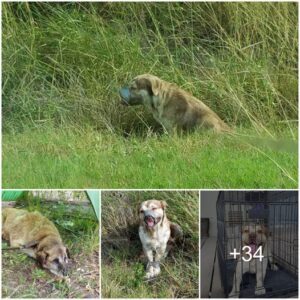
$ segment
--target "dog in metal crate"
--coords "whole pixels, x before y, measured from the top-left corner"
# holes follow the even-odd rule
[[[271,250],[271,238],[266,227],[257,223],[252,225],[244,225],[242,228],[242,234],[241,238],[242,242],[242,246],[240,250],[240,256],[239,256],[234,275],[232,289],[228,297],[234,298],[238,298],[240,291],[240,286],[242,279],[243,274],[248,272],[252,274],[256,274],[256,281],[255,294],[256,296],[263,295],[267,292],[264,287],[264,281],[266,274],[267,267],[269,262],[272,270],[278,270],[278,267],[274,264],[273,257]],[[261,247],[261,251],[259,252],[262,257],[261,258],[254,254],[258,253],[259,247]]]

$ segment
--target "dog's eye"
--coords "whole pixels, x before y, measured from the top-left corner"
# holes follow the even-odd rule
[[[59,259],[57,258],[52,261],[56,264],[59,264]]]
[[[151,209],[154,210],[158,209],[159,208],[155,207],[153,208]]]
[[[140,213],[144,213],[144,210],[140,210]]]

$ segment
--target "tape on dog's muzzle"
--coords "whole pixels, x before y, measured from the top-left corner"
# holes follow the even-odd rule
[[[121,88],[119,92],[120,94],[120,95],[124,101],[128,102],[130,97],[130,93],[129,88],[125,87],[124,87],[122,88]]]

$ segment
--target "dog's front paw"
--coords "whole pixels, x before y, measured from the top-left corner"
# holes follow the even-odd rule
[[[153,272],[149,270],[146,272],[145,279],[150,279],[154,277]]]
[[[160,272],[161,270],[159,265],[157,265],[153,268],[153,272],[154,276],[157,276]]]
[[[146,272],[145,279],[150,279],[157,276],[160,272],[160,266],[158,262],[149,262],[147,266],[147,270]]]
[[[231,292],[228,296],[228,298],[239,298],[239,292],[231,291]]]
[[[149,279],[153,277],[154,275],[153,276],[153,271],[154,267],[153,266],[153,262],[148,262],[147,266],[146,271],[145,279]]]
[[[273,264],[271,264],[271,270],[276,271],[279,269],[277,265]]]
[[[256,287],[255,291],[255,295],[259,296],[260,295],[264,295],[266,292],[265,288],[263,287]]]

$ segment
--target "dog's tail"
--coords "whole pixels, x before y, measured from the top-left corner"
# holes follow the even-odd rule
[[[175,244],[176,243],[180,243],[183,239],[183,231],[182,229],[178,224],[174,223],[171,222],[170,225],[171,234],[170,235],[170,241]]]
[[[177,224],[172,222],[170,222],[170,231],[171,231],[169,240],[168,240],[166,252],[165,256],[167,256],[172,250],[176,244],[179,244],[183,242],[183,231],[181,227]]]

